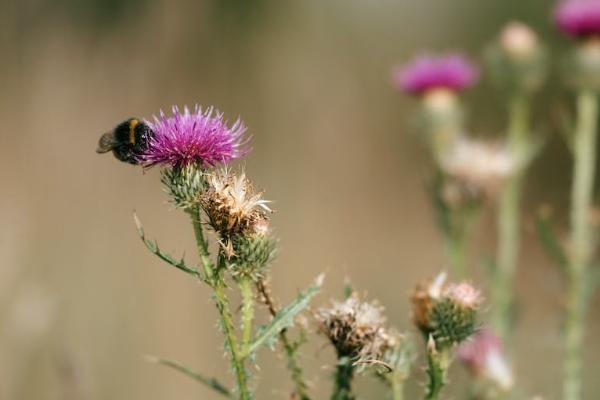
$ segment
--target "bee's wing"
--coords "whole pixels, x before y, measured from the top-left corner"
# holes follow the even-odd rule
[[[102,135],[99,140],[97,149],[96,150],[97,153],[105,153],[113,150],[114,147],[116,143],[115,142],[114,132],[107,132]]]

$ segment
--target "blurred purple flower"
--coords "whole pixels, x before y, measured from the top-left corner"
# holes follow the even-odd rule
[[[214,166],[218,164],[225,164],[246,154],[249,150],[248,143],[251,138],[243,136],[247,128],[240,119],[228,127],[222,113],[210,107],[203,111],[200,106],[196,105],[192,113],[186,106],[182,113],[177,106],[173,106],[171,117],[161,111],[159,117],[154,116],[154,121],[147,121],[154,132],[154,136],[150,141],[147,149],[140,158],[144,165],[149,166],[160,164],[167,164],[173,167],[180,167],[194,163],[198,163],[204,167]]]
[[[503,353],[503,345],[501,339],[488,329],[481,329],[474,334],[471,339],[464,342],[458,347],[457,353],[459,358],[469,369],[475,376],[483,376],[495,383],[502,389],[507,390],[513,386],[514,381],[512,371]]]
[[[400,89],[413,94],[421,94],[429,90],[439,88],[443,88],[455,91],[463,90],[473,85],[476,81],[478,77],[478,70],[467,59],[457,53],[444,56],[434,56],[426,55],[418,57],[410,63],[400,68],[393,73],[393,80],[396,86]]]
[[[556,9],[554,17],[557,25],[565,34],[576,37],[582,37],[600,34],[600,1],[596,0],[563,0]]]

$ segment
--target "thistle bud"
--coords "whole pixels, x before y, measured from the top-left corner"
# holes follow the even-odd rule
[[[263,277],[268,266],[275,257],[276,253],[276,241],[270,234],[267,220],[260,220],[255,223],[253,232],[243,235],[236,235],[231,240],[231,246],[230,269],[235,277],[245,276],[257,281]]]
[[[421,331],[426,338],[430,338],[434,341],[435,349],[440,350],[450,347],[463,341],[473,334],[475,329],[476,315],[481,301],[480,292],[468,283],[464,282],[457,284],[446,284],[445,279],[445,274],[441,274],[434,280],[426,281],[418,285],[412,297],[413,309],[413,319],[415,324]]]
[[[204,189],[205,183],[204,174],[199,166],[195,164],[189,164],[179,168],[172,168],[168,167],[161,170],[161,181],[172,202],[176,207],[187,211],[198,205],[200,201],[200,196]]]
[[[565,76],[568,83],[575,88],[580,89],[580,88],[589,89],[597,91],[600,90],[600,37],[594,36],[581,41],[578,45],[569,60],[565,69]]]
[[[346,357],[354,359],[380,358],[382,346],[386,341],[381,339],[384,332],[385,319],[383,315],[383,308],[376,303],[361,302],[355,293],[343,302],[334,301],[331,307],[320,309],[315,316],[319,324],[319,331],[329,338],[336,350],[339,358]]]
[[[488,47],[485,56],[492,77],[497,84],[512,91],[531,93],[539,89],[545,80],[547,59],[545,49],[539,42],[536,33],[528,26],[519,22],[511,22],[501,32],[497,41]]]
[[[486,329],[482,329],[475,333],[471,339],[461,344],[458,349],[457,352],[459,358],[473,375],[487,379],[503,390],[508,391],[513,387],[514,383],[513,373],[504,355],[502,342],[494,333]]]
[[[206,175],[206,190],[200,195],[200,204],[208,217],[210,226],[227,242],[236,235],[243,236],[253,234],[258,223],[266,220],[268,215],[271,211],[267,205],[268,201],[261,198],[262,194],[255,191],[243,172],[235,176],[228,169],[212,171]]]

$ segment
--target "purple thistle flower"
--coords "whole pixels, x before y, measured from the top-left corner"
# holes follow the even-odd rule
[[[476,81],[478,77],[478,71],[469,61],[459,54],[452,54],[445,56],[434,56],[426,55],[418,57],[412,62],[400,68],[393,73],[393,80],[397,88],[413,94],[422,94],[430,89],[443,88],[453,91],[458,91],[463,90],[473,85]]]
[[[600,1],[596,0],[565,0],[560,3],[555,12],[554,18],[557,25],[565,34],[576,37],[583,37],[600,34]]]
[[[154,121],[147,121],[154,133],[146,150],[140,157],[142,163],[147,166],[159,164],[168,164],[173,167],[180,167],[194,163],[198,163],[204,167],[210,167],[219,164],[224,164],[241,157],[249,152],[248,142],[251,138],[243,136],[247,128],[239,118],[233,125],[228,126],[221,112],[210,107],[203,111],[200,106],[196,105],[192,113],[186,106],[182,114],[177,106],[173,106],[171,117],[161,111],[159,117],[154,116]]]

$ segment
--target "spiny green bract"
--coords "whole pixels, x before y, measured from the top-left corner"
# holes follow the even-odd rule
[[[175,206],[184,210],[189,210],[198,205],[200,200],[200,196],[206,185],[203,172],[198,166],[191,164],[181,168],[166,168],[161,171],[161,181]]]
[[[443,347],[455,345],[463,341],[473,334],[476,326],[476,309],[461,306],[451,299],[443,298],[436,302],[431,310],[429,324],[429,332],[425,332],[431,334],[435,341],[437,347]]]
[[[256,280],[263,276],[266,268],[276,255],[276,240],[268,234],[252,234],[247,236],[241,235],[236,235],[232,241],[233,251],[234,255],[230,259],[231,270],[235,276],[246,276]]]

